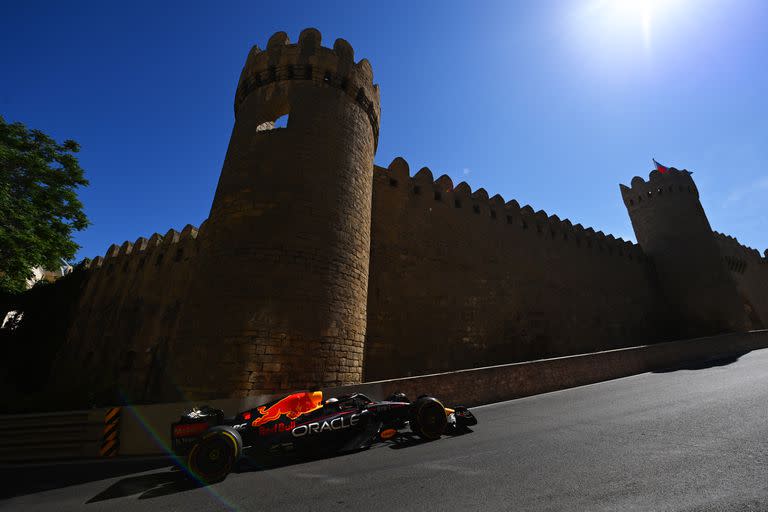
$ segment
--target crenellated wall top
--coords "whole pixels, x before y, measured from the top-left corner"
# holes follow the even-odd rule
[[[643,259],[643,253],[639,245],[578,224],[574,224],[568,219],[561,220],[557,215],[549,215],[543,210],[536,211],[529,205],[522,206],[514,199],[507,201],[498,193],[490,197],[487,191],[482,188],[473,191],[468,183],[462,182],[454,186],[450,176],[443,175],[435,179],[431,170],[426,167],[421,168],[415,175],[411,176],[409,165],[405,159],[398,157],[391,162],[387,168],[375,167],[375,171],[381,174],[390,186],[412,194],[426,196],[430,194],[437,201],[452,201],[456,210],[467,209],[475,213],[487,215],[491,219],[515,225],[525,230],[529,229],[563,240],[575,240],[580,247],[582,240],[588,248],[596,242],[599,248],[604,247],[610,254],[627,255],[631,258]]]
[[[261,87],[277,82],[296,80],[313,81],[317,86],[333,87],[341,90],[360,106],[369,117],[376,141],[378,140],[380,112],[380,94],[378,85],[373,83],[373,71],[370,63],[366,58],[355,62],[353,48],[345,39],[336,39],[332,48],[322,47],[322,35],[317,29],[307,28],[300,33],[298,43],[292,45],[286,32],[277,32],[269,39],[265,51],[254,45],[250,51],[240,77],[235,96],[235,113],[239,111],[240,105],[251,92]]]
[[[718,242],[732,250],[736,254],[748,259],[765,262],[768,257],[768,248],[764,252],[762,256],[757,249],[745,245],[739,242],[739,240],[735,237],[713,230],[713,234]]]
[[[689,171],[670,168],[668,172],[663,174],[656,170],[651,171],[647,181],[638,175],[631,179],[630,187],[620,183],[620,190],[624,201],[628,208],[641,205],[643,201],[657,196],[670,195],[690,194],[694,198],[698,199],[699,195],[698,190],[693,180]]]
[[[108,248],[104,256],[99,256],[90,261],[90,263],[85,267],[93,269],[99,268],[107,261],[114,258],[144,254],[156,248],[167,248],[188,241],[193,241],[198,237],[199,228],[189,224],[180,232],[170,228],[164,235],[157,233],[152,234],[149,238],[141,237],[137,238],[134,242],[126,241],[121,245],[113,244]]]

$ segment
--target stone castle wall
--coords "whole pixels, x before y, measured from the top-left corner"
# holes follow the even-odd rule
[[[638,241],[647,255],[653,260],[661,291],[674,309],[677,321],[681,327],[680,335],[687,338],[749,329],[749,323],[734,280],[725,265],[708,220],[699,199],[699,192],[689,172],[670,168],[669,173],[651,172],[647,181],[639,177],[632,178],[630,187],[621,185],[620,189]]]
[[[236,92],[235,123],[205,231],[200,238],[200,270],[190,286],[190,299],[183,304],[181,320],[167,368],[180,396],[235,396],[297,388],[351,384],[362,379],[370,241],[371,172],[378,135],[379,100],[370,65],[366,59],[355,62],[351,45],[338,38],[331,49],[322,46],[320,32],[308,28],[293,45],[284,32],[273,35],[264,51],[255,46],[249,54]],[[180,398],[169,386],[160,395],[172,400]],[[287,127],[275,128],[274,121],[287,114]]]
[[[111,246],[104,257],[96,257],[88,266],[74,317],[69,324],[65,346],[57,355],[51,375],[51,387],[58,390],[88,390],[98,398],[102,395],[113,400],[115,391],[134,401],[150,401],[154,390],[163,381],[170,341],[175,337],[181,306],[187,297],[189,286],[195,276],[199,251],[197,241],[198,229],[188,224],[180,233],[172,229],[164,235],[155,233],[149,239],[142,237],[135,241]]]
[[[367,59],[355,62],[352,47],[341,38],[330,48],[321,47],[321,33],[308,28],[294,45],[283,32],[271,37],[264,52],[255,46],[250,52],[235,95],[235,124],[209,217],[198,230],[192,226],[113,247],[86,269],[80,296],[51,371],[50,388],[71,390],[85,402],[108,403],[124,399],[141,402],[228,397],[413,375],[609,349],[670,339],[765,327],[768,321],[768,265],[763,257],[729,237],[712,232],[689,173],[672,169],[665,177],[653,172],[648,181],[637,177],[620,189],[639,242],[634,244],[486,192],[421,169],[412,176],[407,163],[398,157],[386,169],[373,164],[379,132],[379,90]],[[287,127],[274,129],[274,121],[287,113]]]
[[[758,250],[742,245],[736,238],[714,231],[715,238],[724,262],[736,284],[742,303],[746,305],[747,313],[753,328],[768,328],[768,249],[762,257]]]
[[[572,223],[497,196],[490,198],[482,188],[473,193],[465,182],[454,187],[447,175],[434,181],[430,169],[423,168],[411,178],[406,161],[396,158],[388,168],[374,168],[372,244],[365,368],[365,377],[369,380],[512,362],[626,346],[664,338],[668,329],[652,270],[639,246]]]

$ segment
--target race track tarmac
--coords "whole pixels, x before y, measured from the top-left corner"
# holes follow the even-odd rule
[[[0,510],[17,511],[148,511],[318,511],[509,510],[532,511],[768,511],[768,350],[759,350],[734,359],[652,373],[476,408],[479,424],[471,434],[395,448],[385,444],[359,453],[230,475],[224,482],[205,488],[194,487],[179,471],[171,471],[162,460],[11,466],[0,467],[2,487]]]

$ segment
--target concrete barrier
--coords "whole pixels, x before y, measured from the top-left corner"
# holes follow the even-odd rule
[[[255,395],[244,398],[238,399],[223,399],[207,400],[203,402],[181,402],[135,406],[124,406],[121,430],[121,442],[120,455],[142,455],[166,453],[170,445],[170,433],[171,423],[178,421],[181,414],[185,411],[197,406],[207,405],[223,410],[228,415],[233,415],[237,413],[264,404],[272,399],[277,395]]]
[[[768,330],[737,334],[731,334],[627,348],[570,356],[373,382],[350,386],[322,389],[326,398],[359,391],[377,399],[382,399],[396,391],[402,391],[412,398],[425,393],[433,394],[448,404],[473,406],[507,400],[654,371],[667,369],[693,362],[741,355],[750,351],[768,347]],[[170,441],[170,425],[184,411],[202,403],[178,402],[162,404],[124,407],[120,432],[120,455],[145,455],[165,453]],[[207,404],[221,409],[229,416],[272,400],[276,395],[259,395],[240,399],[208,400]],[[94,417],[103,418],[104,410],[91,413]],[[5,419],[9,417],[0,417],[0,427]],[[97,438],[93,438],[94,447],[98,445]],[[56,414],[48,415],[54,421]]]
[[[532,361],[365,383],[357,385],[322,389],[326,397],[337,396],[359,391],[377,399],[382,399],[399,390],[413,398],[424,393],[434,394],[447,404],[472,406],[523,397],[672,367],[685,363],[742,354],[752,350],[768,347],[768,330],[739,334],[731,334],[612,350],[578,355]],[[161,452],[170,443],[170,424],[178,419],[181,412],[194,406],[192,402],[127,407],[122,432],[121,455],[142,455]],[[211,400],[206,403],[232,415],[264,403],[276,395],[261,395],[238,399]]]
[[[472,406],[528,396],[654,371],[667,369],[693,362],[744,354],[750,351],[768,347],[768,330],[737,334],[732,334],[663,343],[547,359],[375,382],[326,391],[330,393],[354,390],[376,397],[383,397],[400,390],[410,396],[416,396],[425,392],[433,393],[448,404],[460,404]]]

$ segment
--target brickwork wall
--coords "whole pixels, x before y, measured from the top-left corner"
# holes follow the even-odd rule
[[[689,173],[672,168],[665,176],[657,171],[650,172],[648,182],[639,177],[632,178],[630,188],[621,184],[621,192],[638,241],[647,255],[653,259],[662,291],[681,326],[680,337],[692,337],[747,330],[748,323],[734,280],[725,265],[708,220],[699,200],[699,192]]]
[[[736,283],[739,294],[748,316],[752,329],[762,329],[768,326],[768,249],[762,257],[757,250],[743,245],[735,238],[718,232],[714,232],[715,238],[722,255],[725,264]]]
[[[87,389],[95,401],[116,400],[117,389],[129,399],[139,402],[152,400],[154,382],[162,377],[168,354],[168,342],[174,336],[179,317],[180,304],[186,299],[188,285],[193,279],[192,270],[197,259],[197,229],[189,224],[180,233],[172,229],[164,235],[154,234],[149,239],[141,237],[135,242],[111,246],[104,257],[98,257],[91,262],[80,296],[76,313],[63,346],[54,362],[51,387],[59,391],[70,389],[79,393]]]
[[[174,356],[168,369],[180,391],[187,397],[231,396],[358,382],[362,379],[371,220],[371,172],[378,132],[378,87],[373,85],[371,66],[365,59],[355,63],[352,47],[339,38],[332,49],[322,47],[318,31],[310,29],[301,32],[298,44],[290,44],[284,32],[273,35],[264,51],[254,47],[248,58],[236,94],[236,121],[206,229],[201,238],[201,269],[192,285],[183,313],[182,327],[172,349]],[[271,129],[273,120],[288,113],[287,127]]]
[[[446,175],[434,181],[430,169],[423,168],[411,178],[407,162],[396,158],[388,168],[374,168],[372,240],[365,369],[365,380],[387,378],[518,361],[625,346],[663,337],[666,324],[651,270],[639,246],[552,216],[497,196],[490,198],[482,188],[473,193],[465,182],[455,187]]]
[[[76,309],[52,367],[51,390],[78,393],[84,404],[117,402],[119,393],[133,402],[209,399],[332,386],[595,351],[644,343],[764,327],[768,321],[768,263],[757,252],[711,230],[690,174],[672,169],[667,176],[652,172],[648,181],[638,177],[620,189],[640,245],[634,244],[534,209],[441,176],[437,181],[426,167],[411,177],[408,164],[398,157],[386,169],[373,164],[379,133],[379,90],[367,59],[355,62],[353,48],[342,38],[326,49],[317,30],[307,28],[292,45],[284,32],[272,35],[265,50],[251,49],[235,93],[235,124],[209,217],[202,225],[113,246],[86,271]],[[287,127],[275,128],[275,120],[288,114]]]

